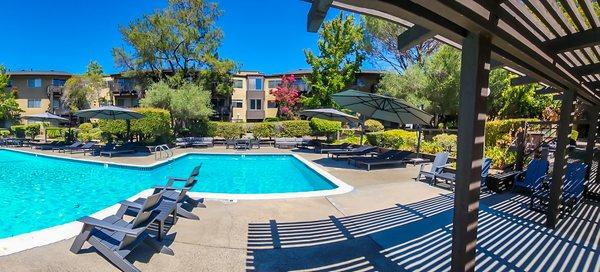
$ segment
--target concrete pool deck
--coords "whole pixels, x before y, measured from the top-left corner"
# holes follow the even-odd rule
[[[141,247],[129,258],[141,271],[276,271],[317,268],[322,271],[344,268],[374,268],[381,271],[395,270],[398,260],[390,261],[397,255],[404,254],[406,260],[435,258],[449,262],[449,256],[421,253],[409,257],[396,246],[405,243],[407,248],[420,244],[448,254],[444,249],[450,241],[447,233],[438,233],[439,229],[446,229],[448,217],[452,210],[451,192],[413,180],[419,167],[392,168],[367,171],[349,167],[344,160],[336,161],[315,153],[293,152],[317,164],[331,174],[355,188],[349,193],[334,196],[276,200],[242,200],[235,202],[207,200],[204,208],[195,208],[194,213],[201,217],[200,221],[181,219],[170,231],[170,247],[176,252],[174,256],[155,254],[150,249]],[[556,239],[569,249],[557,249],[571,254],[569,256],[590,264],[582,267],[598,271],[600,230],[600,210],[596,204],[586,204],[581,212],[586,218],[577,215],[565,222],[583,222],[581,227],[560,227],[555,231],[546,231],[542,228],[530,225],[544,218],[523,208],[523,199],[509,194],[491,196],[485,204],[495,208],[492,212],[483,209],[480,219],[486,235],[496,233],[490,230],[502,230],[502,237],[516,237],[508,234],[518,228],[528,228],[533,240],[545,241],[542,246]],[[76,255],[68,251],[73,238],[0,258],[0,271],[116,271],[114,267],[91,249]],[[153,156],[135,157],[100,158],[104,161],[121,163],[146,164],[155,163]],[[216,147],[207,149],[175,149],[176,154],[187,152],[242,152]],[[289,153],[290,151],[262,147],[249,152],[272,153]],[[518,271],[520,267],[491,258],[490,266],[496,263]],[[527,224],[507,219],[507,214],[516,214],[527,219]],[[575,236],[565,244],[564,232],[583,232],[585,236]],[[530,270],[537,270],[539,261],[530,257],[523,267],[530,263]],[[550,271],[566,267],[550,263],[543,270]],[[404,269],[418,269],[419,263],[402,264]],[[480,239],[480,245],[495,244],[489,239]],[[65,155],[76,158],[87,159],[82,155]],[[542,248],[539,253],[548,255],[548,249]],[[508,251],[506,244],[502,244],[502,252]],[[427,239],[416,242],[410,239]],[[444,268],[445,262],[437,266]]]

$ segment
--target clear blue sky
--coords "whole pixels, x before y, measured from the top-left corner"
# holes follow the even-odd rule
[[[76,73],[82,73],[90,60],[98,60],[107,73],[117,72],[112,59],[111,48],[124,45],[119,30],[119,26],[125,25],[132,20],[166,5],[167,0],[105,0],[101,1],[51,0],[2,0],[2,14],[0,18],[1,32],[3,36],[0,40],[0,63],[12,70],[30,69],[37,70],[58,70]],[[306,32],[306,18],[310,5],[300,0],[265,0],[257,1],[219,0],[218,2],[224,13],[218,22],[225,35],[220,51],[222,57],[233,59],[240,64],[243,70],[256,70],[267,73],[284,72],[301,68],[307,68],[303,52],[304,48],[316,49],[317,34]],[[337,15],[339,11],[329,11],[328,18]]]

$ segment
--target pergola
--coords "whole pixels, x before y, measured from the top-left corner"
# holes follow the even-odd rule
[[[566,164],[566,148],[573,121],[575,102],[588,105],[590,129],[586,150],[586,164],[591,166],[596,137],[600,98],[600,21],[591,0],[403,0],[366,0],[313,0],[308,17],[308,30],[315,33],[322,23],[329,8],[332,7],[377,17],[397,23],[408,28],[398,38],[398,50],[405,50],[427,39],[434,38],[462,50],[459,109],[458,150],[452,238],[452,271],[474,271],[475,265],[480,189],[480,176],[483,158],[486,115],[486,99],[489,94],[489,73],[492,68],[502,66],[520,75],[512,84],[540,83],[546,87],[538,90],[537,94],[562,93],[556,97],[562,100],[550,192],[550,202],[546,222],[547,227],[554,228],[557,224]]]

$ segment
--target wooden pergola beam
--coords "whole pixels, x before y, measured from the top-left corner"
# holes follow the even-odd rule
[[[537,80],[532,78],[528,76],[523,76],[521,77],[512,78],[510,81],[511,82],[511,86],[518,86],[531,84],[539,82]]]
[[[414,27],[409,28],[398,36],[398,51],[405,51],[419,44],[424,42],[429,39],[433,38],[436,35],[428,29],[417,25],[412,26]]]
[[[600,28],[592,28],[578,32],[562,37],[546,41],[544,44],[548,49],[556,53],[558,53],[577,49],[581,49],[587,47],[593,47],[594,45],[598,45],[599,42],[598,37],[600,37]]]
[[[576,73],[582,76],[587,75],[593,74],[600,73],[600,62],[598,63],[591,63],[587,65],[577,66],[579,67],[573,67],[572,70]]]
[[[307,25],[307,30],[314,33],[317,32],[325,18],[326,15],[333,1],[331,0],[313,0],[312,4],[308,14]]]
[[[546,87],[544,88],[535,90],[535,94],[538,95],[552,94],[559,93],[560,91],[554,88],[550,87]]]

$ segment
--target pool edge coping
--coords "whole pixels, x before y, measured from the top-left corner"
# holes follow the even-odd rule
[[[88,163],[94,163],[108,165],[144,168],[151,168],[168,163],[181,157],[194,154],[201,155],[205,154],[212,155],[263,155],[267,156],[280,155],[285,155],[292,156],[301,162],[338,188],[305,192],[277,193],[263,194],[233,194],[189,192],[189,196],[196,198],[202,198],[212,200],[226,200],[230,201],[245,200],[271,200],[297,198],[320,197],[325,197],[347,193],[353,190],[354,188],[333,175],[315,163],[306,159],[299,155],[294,153],[256,153],[244,154],[216,152],[199,152],[195,151],[182,153],[165,160],[146,165],[131,164],[99,161],[64,157],[56,155],[44,154],[28,151],[0,147],[0,150],[5,150],[39,156]],[[5,238],[0,238],[0,257],[66,240],[78,235],[83,225],[79,222],[75,220],[70,222]],[[120,205],[116,203],[89,216],[100,219],[116,213]],[[145,189],[126,199],[132,201],[138,198],[147,196],[151,194],[152,189]]]

